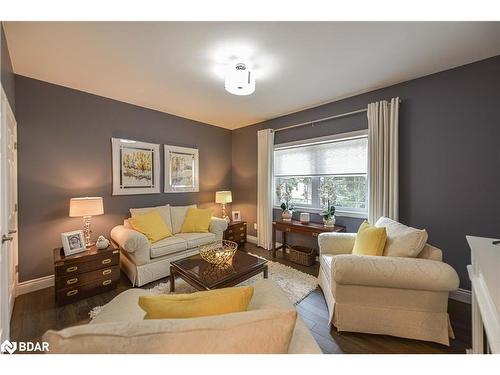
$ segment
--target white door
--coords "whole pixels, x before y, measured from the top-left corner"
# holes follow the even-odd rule
[[[2,342],[9,337],[9,331],[10,320],[16,295],[17,281],[17,251],[18,243],[17,220],[17,125],[14,116],[2,87],[1,92],[0,120],[1,124],[0,133],[0,174],[1,178],[0,187],[0,233],[1,239],[0,262],[0,334]]]

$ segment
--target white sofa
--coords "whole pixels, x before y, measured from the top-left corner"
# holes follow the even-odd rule
[[[145,313],[138,305],[138,297],[151,292],[137,288],[130,289],[120,294],[104,307],[97,317],[89,324],[67,328],[59,332],[49,331],[44,335],[44,340],[50,343],[51,353],[146,353],[150,351],[156,353],[169,353],[168,349],[161,346],[162,335],[166,335],[164,339],[168,345],[168,331],[174,331],[176,326],[185,325],[188,320],[194,325],[198,322],[204,322],[204,326],[211,328],[213,323],[212,334],[206,332],[194,333],[196,344],[209,347],[203,353],[217,353],[211,340],[217,337],[216,332],[219,326],[236,314],[242,314],[247,315],[260,310],[271,311],[277,311],[279,315],[295,308],[278,285],[267,279],[261,279],[253,284],[254,294],[249,304],[247,312],[222,315],[210,317],[183,319],[160,319],[144,320]],[[297,315],[288,348],[288,354],[322,354],[321,350],[301,317]],[[256,343],[247,342],[243,339],[238,341],[237,346],[228,353],[265,353],[265,349],[256,348]],[[178,342],[176,353],[194,353],[192,342],[184,336],[184,342]],[[254,333],[257,338],[272,340],[267,337],[268,332],[259,330],[255,325]],[[149,343],[149,349],[137,344],[136,336],[144,336]],[[224,331],[218,336],[223,338]],[[229,341],[235,338],[227,337]]]
[[[131,216],[138,215],[156,209],[172,232],[172,236],[151,244],[145,235],[133,229],[126,219],[123,225],[115,226],[111,232],[111,238],[121,248],[121,267],[134,286],[141,286],[169,275],[170,271],[170,262],[198,253],[198,246],[222,239],[223,233],[229,224],[223,219],[212,217],[208,233],[181,233],[181,227],[188,209],[197,205],[181,206],[171,206],[167,204],[163,206],[130,209]]]
[[[356,233],[324,233],[319,236],[320,263],[319,284],[324,293],[330,315],[330,322],[340,331],[360,332],[376,334],[384,334],[401,337],[435,342],[449,346],[449,338],[454,336],[450,325],[447,310],[449,292],[458,289],[459,279],[455,270],[447,264],[442,262],[442,251],[426,243],[415,257],[393,256],[364,256],[351,254],[356,237]],[[413,229],[383,217],[384,222],[390,225],[386,227],[389,239],[392,231]],[[427,238],[425,234],[424,243]]]

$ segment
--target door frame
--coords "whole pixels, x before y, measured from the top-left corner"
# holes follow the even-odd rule
[[[10,181],[8,181],[8,166],[7,157],[9,140],[7,138],[8,116],[13,120],[15,136],[15,144],[17,149],[17,123],[13,112],[2,85],[0,83],[0,193],[0,237],[6,236],[13,237],[10,248],[15,250],[8,251],[7,247],[4,243],[0,243],[0,320],[0,340],[10,339],[10,322],[12,315],[15,300],[18,290],[18,233],[9,233],[9,204]],[[16,153],[15,160],[16,180],[17,178],[17,150]],[[14,197],[17,211],[17,189]],[[15,224],[17,232],[18,227],[17,216],[16,212]],[[17,180],[14,188],[17,188]]]

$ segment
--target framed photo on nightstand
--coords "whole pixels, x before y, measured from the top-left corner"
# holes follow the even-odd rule
[[[73,255],[82,252],[86,250],[84,235],[82,230],[78,230],[76,231],[61,233],[61,239],[63,246],[65,256]]]
[[[241,220],[241,215],[240,211],[232,211],[232,221],[235,222],[240,222]]]

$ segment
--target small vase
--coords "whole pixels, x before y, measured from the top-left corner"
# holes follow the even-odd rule
[[[330,217],[332,218],[327,219],[323,218],[324,226],[326,228],[333,228],[335,225],[335,216]]]
[[[292,219],[292,211],[291,211],[287,209],[282,212],[282,220],[288,222],[290,222]]]

